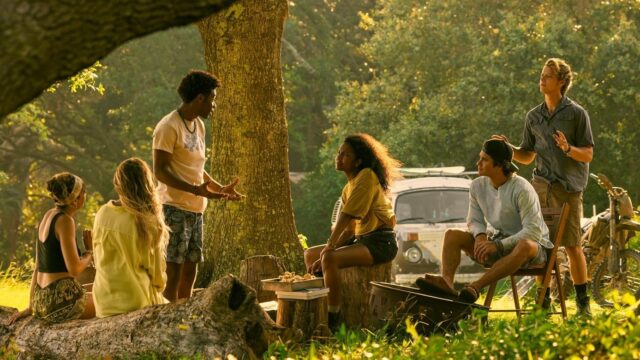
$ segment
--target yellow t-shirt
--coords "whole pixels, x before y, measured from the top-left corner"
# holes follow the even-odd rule
[[[166,282],[166,272],[165,253],[164,249],[156,248],[141,252],[138,247],[138,239],[134,216],[125,209],[110,202],[101,207],[96,216],[92,232],[96,274],[93,286],[93,294],[96,311],[96,316],[100,318],[133,311],[150,305],[161,304],[169,302],[162,295]]]
[[[375,173],[369,168],[365,168],[359,172],[357,176],[346,184],[342,192],[342,212],[356,218],[356,226],[355,235],[361,235],[366,234],[384,226],[390,228],[395,227],[395,216],[393,212],[390,200],[386,197],[384,192]]]
[[[203,177],[205,161],[205,130],[203,121],[199,118],[187,123],[190,128],[195,126],[195,131],[191,134],[187,129],[184,122],[176,110],[166,116],[157,124],[153,134],[153,150],[161,150],[172,154],[170,166],[174,174],[193,185],[199,185],[203,183]],[[161,202],[184,210],[196,213],[203,213],[206,208],[207,198],[173,188],[159,182],[158,191]]]

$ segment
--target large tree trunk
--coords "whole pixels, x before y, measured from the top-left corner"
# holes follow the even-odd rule
[[[23,159],[12,164],[8,169],[7,173],[12,175],[15,180],[10,187],[6,187],[6,193],[0,192],[0,196],[8,196],[0,201],[0,205],[4,207],[0,210],[2,226],[0,224],[0,239],[4,238],[6,241],[6,251],[2,256],[7,264],[16,260],[16,253],[19,246],[18,242],[20,238],[19,233],[20,226],[22,219],[22,210],[25,199],[27,199],[27,189],[29,181],[29,172],[32,162],[28,160]]]
[[[248,196],[241,202],[212,201],[206,214],[205,263],[201,272],[201,281],[215,279],[228,273],[237,273],[241,260],[249,256],[268,254],[279,257],[289,270],[301,269],[302,250],[298,240],[292,211],[288,173],[288,143],[280,58],[281,37],[288,9],[286,0],[242,0],[204,20],[198,25],[205,45],[205,57],[209,70],[221,79],[222,86],[219,90],[216,110],[213,117],[211,175],[225,184],[237,176],[242,180],[239,189]]]
[[[0,80],[0,119],[37,96],[54,82],[71,76],[102,58],[119,45],[127,41],[156,31],[194,22],[230,4],[234,0],[192,0],[186,1],[158,0],[154,1],[102,0],[49,1],[45,0],[3,0],[0,15]]]
[[[11,313],[8,308],[0,308],[0,351],[12,349],[7,347],[13,341],[22,358],[61,359],[135,358],[154,355],[158,358],[201,357],[208,359],[219,357],[226,359],[229,353],[240,359],[259,359],[270,341],[277,339],[279,331],[257,303],[254,292],[232,276],[227,276],[201,291],[185,302],[148,307],[131,313],[100,319],[71,321],[63,324],[49,325],[32,317],[22,320],[10,327],[2,325]]]
[[[19,246],[19,230],[22,219],[22,210],[25,199],[27,199],[27,188],[29,184],[29,173],[33,163],[32,159],[17,159],[11,156],[7,156],[7,151],[16,151],[13,145],[7,141],[1,141],[2,136],[0,136],[0,170],[4,171],[10,178],[9,183],[0,188],[0,248],[3,248],[3,253],[0,257],[5,266],[15,259],[16,252]],[[16,126],[7,131],[6,137],[12,137],[15,142],[16,147],[33,146],[22,139],[20,134],[23,126]]]

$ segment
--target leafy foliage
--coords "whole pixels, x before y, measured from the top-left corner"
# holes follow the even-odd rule
[[[418,334],[414,325],[410,323],[406,323],[406,334],[396,334],[389,336],[385,330],[378,331],[374,333],[367,331],[351,332],[342,328],[333,339],[325,343],[312,342],[304,345],[278,342],[271,344],[264,357],[268,359],[370,359],[425,359],[429,358],[464,359],[490,359],[497,358],[520,359],[549,359],[566,358],[570,359],[599,358],[640,359],[639,340],[640,322],[631,308],[618,307],[617,310],[601,314],[590,320],[584,318],[576,317],[561,323],[552,322],[541,312],[526,316],[519,321],[515,319],[491,319],[486,326],[477,316],[460,322],[458,331],[454,333],[437,334],[425,337]],[[636,303],[632,296],[623,300],[625,304],[630,305]]]
[[[44,188],[45,181],[56,172],[69,171],[82,177],[88,185],[89,196],[84,211],[76,217],[81,227],[90,227],[99,204],[113,196],[112,177],[118,163],[132,155],[151,161],[151,134],[156,123],[168,112],[180,104],[175,89],[181,78],[190,68],[204,68],[204,62],[200,38],[194,26],[164,32],[131,42],[115,50],[110,56],[66,81],[54,85],[37,99],[5,119],[0,126],[0,170],[6,175],[0,185],[0,243],[4,251],[0,252],[0,260],[22,260],[31,256],[37,226],[42,214],[51,204]]]
[[[327,112],[332,124],[325,145],[337,147],[344,135],[354,132],[368,132],[389,146],[392,154],[409,166],[463,165],[473,170],[481,143],[494,133],[506,134],[516,145],[520,142],[526,112],[544,100],[538,91],[538,77],[545,60],[550,57],[562,57],[571,64],[576,75],[573,89],[567,94],[586,108],[591,117],[596,144],[592,171],[604,172],[617,184],[628,189],[637,204],[640,179],[627,169],[636,168],[634,150],[639,140],[640,98],[634,91],[640,84],[636,61],[640,51],[638,22],[640,5],[633,1],[589,2],[558,1],[553,3],[538,1],[422,1],[389,0],[379,2],[374,10],[362,15],[362,25],[371,35],[360,47],[372,77],[364,81],[353,75],[341,83],[336,106]],[[326,151],[320,154],[322,163],[302,187],[300,202],[336,193],[333,177],[319,187],[317,177],[326,176],[323,171],[332,160]],[[312,234],[320,233],[329,225],[330,206],[307,205],[296,206],[298,219],[325,219],[324,228],[310,223],[299,227]],[[585,203],[596,203],[601,209],[607,206],[606,197],[591,184],[585,195]],[[531,166],[521,167],[521,175],[528,177],[532,170]]]
[[[284,66],[283,71],[287,108],[289,132],[290,166],[292,171],[309,171],[318,164],[319,158],[317,153],[325,139],[324,131],[331,126],[325,111],[335,106],[336,98],[339,89],[337,84],[345,78],[367,79],[371,76],[363,65],[364,58],[357,47],[369,37],[368,33],[358,26],[360,19],[357,13],[370,10],[376,2],[372,0],[333,0],[331,1],[289,1],[289,16],[285,25],[282,53]]]

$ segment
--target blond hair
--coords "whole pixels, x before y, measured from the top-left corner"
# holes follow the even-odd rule
[[[165,225],[162,209],[162,205],[159,200],[155,187],[151,170],[145,161],[139,158],[134,157],[123,161],[117,167],[113,180],[114,187],[119,197],[123,207],[131,213],[135,218],[136,228],[140,242],[138,246],[151,248],[159,246],[162,248],[165,246],[169,236],[169,228]]]
[[[561,94],[564,96],[567,91],[568,91],[572,84],[573,76],[570,65],[564,60],[559,58],[551,58],[546,61],[545,66],[551,68],[557,76],[557,79],[565,82],[561,88]]]

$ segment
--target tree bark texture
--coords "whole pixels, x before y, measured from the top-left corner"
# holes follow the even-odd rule
[[[281,38],[288,7],[287,0],[240,0],[224,10],[212,15],[198,24],[205,48],[205,57],[209,70],[221,80],[222,85],[218,92],[216,109],[212,117],[212,140],[211,175],[225,184],[237,176],[242,180],[238,188],[247,197],[241,201],[211,201],[205,217],[205,264],[201,268],[200,284],[210,279],[215,279],[228,273],[237,273],[241,261],[250,256],[267,254],[279,257],[289,271],[302,269],[302,254],[293,217],[288,170],[288,141],[280,56]]]
[[[292,328],[301,330],[305,339],[309,339],[313,336],[326,337],[331,335],[328,325],[327,296],[315,299],[304,300],[278,299],[278,309],[276,323],[280,326],[287,328]]]
[[[350,328],[367,328],[372,324],[371,317],[371,310],[369,304],[372,286],[370,281],[390,282],[391,278],[391,262],[372,266],[352,267],[340,269],[341,285],[341,313],[343,322]]]
[[[20,225],[22,221],[22,209],[24,201],[28,199],[27,189],[30,181],[29,175],[34,161],[30,159],[16,159],[6,153],[10,152],[19,151],[18,149],[33,145],[21,136],[28,130],[24,124],[20,124],[0,130],[5,133],[0,136],[0,169],[10,176],[9,184],[0,187],[0,245],[4,239],[5,248],[1,257],[7,263],[15,260],[16,252],[18,248],[19,232]],[[5,140],[9,137],[12,141]]]
[[[7,263],[15,260],[18,247],[19,233],[20,225],[22,221],[22,209],[24,201],[28,200],[27,195],[27,188],[30,180],[29,173],[32,164],[32,160],[24,159],[8,163],[4,161],[0,160],[0,168],[12,177],[11,185],[4,187],[0,192],[0,244],[4,241],[4,250],[1,257]],[[0,154],[2,154],[2,149],[0,149]]]
[[[284,272],[284,267],[279,258],[269,255],[256,255],[241,261],[239,280],[255,290],[257,294],[257,298],[258,302],[263,302],[276,300],[276,295],[274,291],[263,291],[261,280],[266,279],[276,278]]]
[[[229,5],[235,0],[196,0],[184,1],[162,0],[151,1],[139,0],[74,0],[68,1],[28,0],[3,0],[0,15],[0,77],[0,119],[37,96],[56,81],[64,79],[91,65],[128,40],[171,27],[189,24]]]
[[[0,350],[17,349],[20,358],[33,359],[135,358],[154,355],[158,358],[201,357],[208,359],[217,357],[226,358],[229,353],[240,359],[257,359],[266,350],[269,342],[275,340],[278,334],[277,328],[257,303],[254,292],[231,275],[214,282],[210,287],[198,292],[188,301],[148,307],[126,314],[101,319],[77,320],[61,324],[49,325],[40,320],[30,317],[19,321],[10,327],[3,326],[4,320],[16,309],[0,308]]]

